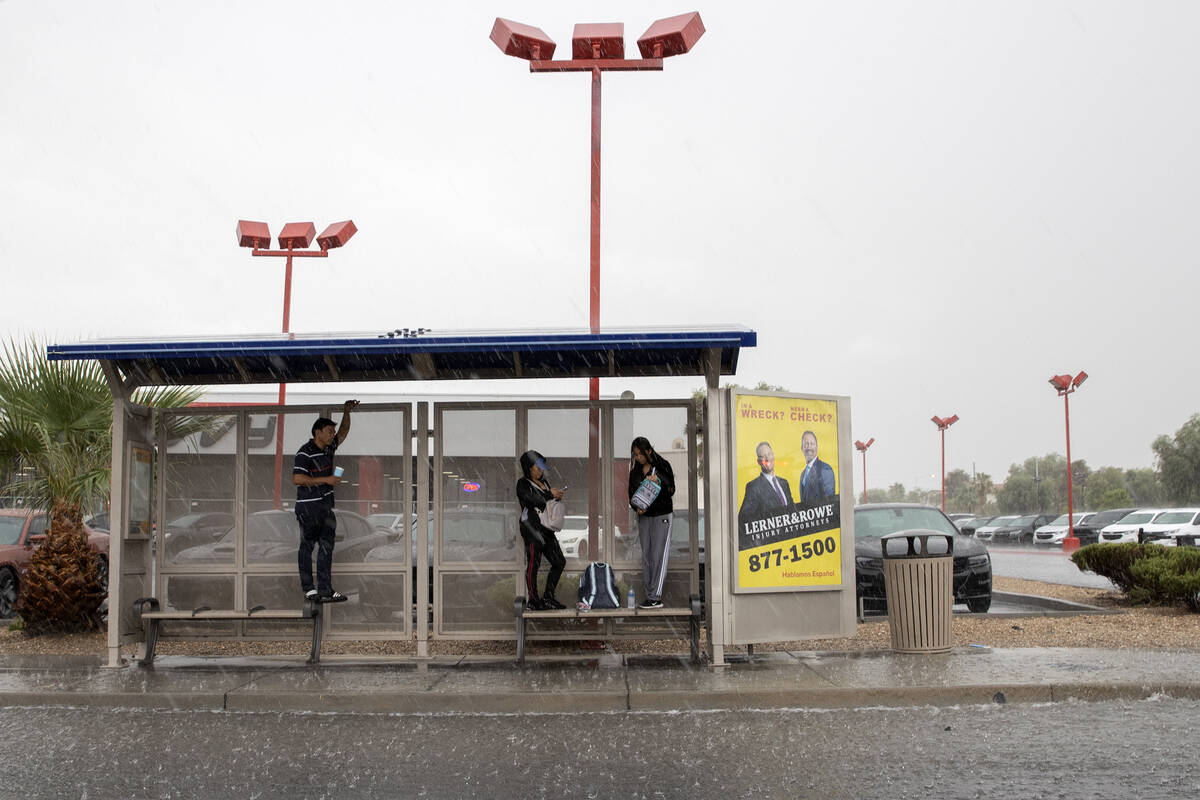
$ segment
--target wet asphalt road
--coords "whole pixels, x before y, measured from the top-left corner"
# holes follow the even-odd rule
[[[1060,550],[993,545],[988,547],[992,560],[993,574],[997,576],[1020,578],[1057,584],[1114,590],[1114,585],[1108,579],[1089,572],[1083,572]]]
[[[1163,698],[1134,702],[987,705],[949,709],[862,709],[858,710],[507,715],[335,715],[40,708],[7,708],[0,711],[0,733],[7,745],[0,766],[0,798],[278,798],[523,797],[732,798],[736,797],[905,798],[1188,798],[1200,796],[1200,769],[1196,756],[1200,730],[1200,702]]]

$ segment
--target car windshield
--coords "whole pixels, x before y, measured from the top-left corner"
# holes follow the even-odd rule
[[[1149,522],[1154,518],[1154,512],[1135,512],[1127,515],[1119,520],[1119,524],[1139,524]]]
[[[937,509],[921,507],[897,507],[895,508],[856,509],[854,513],[855,536],[865,538],[877,538],[900,531],[916,529],[934,530],[941,533],[958,534],[957,528]]]
[[[1191,511],[1168,511],[1160,514],[1154,518],[1154,524],[1178,524],[1191,522],[1190,521],[1196,512]]]
[[[204,515],[199,513],[194,514],[188,514],[175,519],[167,523],[168,527],[186,528],[196,524],[201,520]]]
[[[25,516],[2,516],[0,519],[0,545],[12,545],[17,544],[25,522]]]
[[[1063,514],[1053,520],[1049,525],[1054,526],[1064,526],[1068,525],[1068,514]]]
[[[1088,521],[1092,524],[1105,525],[1110,524],[1120,519],[1129,512],[1113,511],[1108,511],[1104,512],[1099,512]]]
[[[584,516],[567,516],[564,520],[564,530],[588,530],[588,518]]]
[[[1011,524],[1014,526],[1018,526],[1022,527],[1030,525],[1037,519],[1037,515],[1030,515],[1017,518]]]
[[[1008,516],[1006,517],[998,517],[989,522],[987,527],[1001,527],[1012,524],[1016,517]]]
[[[398,523],[402,516],[398,514],[371,514],[366,518],[369,524],[376,527],[389,528]]]

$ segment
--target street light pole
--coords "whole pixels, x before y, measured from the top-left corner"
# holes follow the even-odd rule
[[[947,418],[942,418],[935,415],[931,419],[941,433],[941,508],[944,513],[946,507],[945,496],[945,430],[960,419],[957,415],[953,415]]]
[[[1056,391],[1064,400],[1066,443],[1069,535],[1063,540],[1063,552],[1072,552],[1079,548],[1079,539],[1075,536],[1073,510],[1073,481],[1071,456],[1070,452],[1069,397],[1088,377],[1087,372],[1081,371],[1073,377],[1067,374],[1053,376],[1049,381]]]
[[[572,59],[552,61],[556,45],[540,28],[501,18],[496,19],[489,38],[507,55],[528,60],[530,72],[589,72],[591,77],[590,218],[589,275],[589,325],[591,333],[599,333],[600,310],[601,138],[601,71],[662,71],[664,58],[689,52],[705,31],[698,12],[692,12],[655,21],[637,41],[642,59],[625,59],[623,23],[581,23],[575,25],[572,38]],[[589,524],[589,552],[598,552],[600,471],[599,408],[594,405],[589,409]],[[599,376],[591,376],[589,380],[589,401],[599,401]]]
[[[330,249],[343,246],[356,232],[357,228],[351,220],[330,225],[317,237],[314,223],[308,222],[286,223],[278,237],[279,250],[270,250],[271,237],[267,223],[239,220],[236,231],[240,246],[252,249],[252,257],[281,257],[286,258],[283,303],[282,333],[290,334],[290,307],[293,261],[293,257],[327,257]],[[275,474],[273,497],[274,508],[281,508],[281,483],[283,452],[284,418],[282,411],[286,398],[286,382],[280,382],[278,393],[278,404],[280,411],[277,416],[276,433]],[[320,249],[315,251],[307,250],[315,236]]]
[[[855,440],[855,447],[862,453],[863,471],[863,484],[862,501],[865,505],[867,501],[866,457],[867,450],[876,440],[872,437],[865,443],[859,440]]]

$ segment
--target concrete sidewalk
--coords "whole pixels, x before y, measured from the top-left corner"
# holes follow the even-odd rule
[[[1157,694],[1182,698],[1200,698],[1200,674],[1196,652],[1053,648],[1001,649],[970,647],[939,654],[777,652],[733,657],[730,667],[718,670],[689,664],[685,657],[617,655],[572,659],[555,656],[516,667],[510,659],[383,660],[330,656],[310,667],[297,657],[222,658],[160,657],[153,667],[101,668],[98,659],[63,656],[0,656],[0,706],[76,706],[245,711],[416,713],[461,712],[479,713],[856,707],[933,705],[1145,698]]]

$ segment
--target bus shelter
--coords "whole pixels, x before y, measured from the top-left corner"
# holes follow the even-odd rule
[[[553,378],[701,376],[713,400],[721,375],[735,374],[740,348],[756,345],[756,333],[740,326],[585,331],[501,331],[340,334],[280,334],[240,337],[105,340],[50,346],[50,359],[98,359],[114,396],[113,427],[108,664],[121,664],[120,649],[143,636],[131,607],[135,598],[156,597],[167,610],[299,606],[291,460],[318,415],[340,419],[337,405],[207,405],[155,412],[133,402],[138,387]],[[416,641],[417,657],[428,657],[431,639],[513,639],[513,599],[524,592],[514,493],[520,452],[536,448],[550,460],[554,485],[569,484],[568,524],[560,538],[569,561],[558,593],[565,599],[587,561],[609,561],[621,581],[640,586],[640,551],[626,496],[630,440],[644,434],[674,463],[677,478],[676,517],[664,601],[681,605],[701,588],[703,517],[728,519],[725,492],[707,494],[703,463],[724,463],[724,437],[710,437],[702,463],[698,442],[703,430],[718,430],[717,402],[708,402],[703,420],[690,398],[674,400],[464,400],[365,404],[356,409],[336,462],[347,470],[337,494],[338,533],[333,584],[352,600],[328,608],[322,621],[327,639]],[[304,638],[306,631],[266,622],[239,621],[167,626],[163,637]],[[606,638],[643,634],[652,622],[630,619],[535,623],[532,638]],[[721,579],[705,586],[710,602],[725,591]]]

